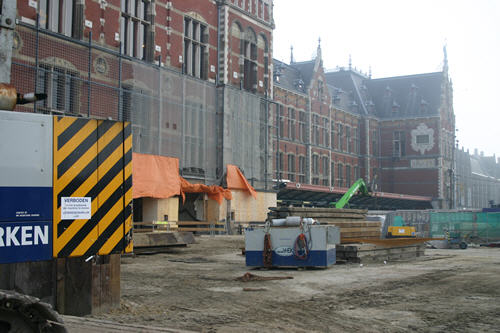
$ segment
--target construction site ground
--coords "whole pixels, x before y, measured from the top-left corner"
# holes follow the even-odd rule
[[[125,332],[154,332],[153,326],[160,332],[192,331],[199,332],[471,332],[500,332],[500,248],[475,247],[464,250],[443,249],[427,249],[425,256],[409,261],[372,264],[343,264],[324,269],[250,269],[245,266],[245,260],[241,250],[244,246],[244,236],[196,236],[197,243],[186,247],[170,248],[167,253],[123,257],[121,264],[121,307],[107,313],[83,318],[89,323],[94,320],[94,331]],[[293,277],[289,279],[244,282],[235,280],[248,272],[263,277]]]

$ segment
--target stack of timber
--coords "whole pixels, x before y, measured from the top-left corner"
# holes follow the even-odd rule
[[[341,243],[348,243],[355,239],[380,239],[381,235],[381,225],[379,221],[367,221],[366,216],[367,210],[349,209],[325,208],[297,207],[278,207],[280,208],[270,207],[269,218],[284,218],[287,216],[299,216],[303,218],[312,218],[316,220],[321,224],[337,225],[340,229],[341,239]]]
[[[162,231],[177,231],[178,227],[178,226],[177,222],[165,221],[154,221],[150,222],[133,222],[134,232],[139,233],[143,232]]]
[[[351,263],[371,263],[397,261],[411,260],[424,255],[425,247],[424,243],[416,244],[396,246],[384,246],[372,244],[358,244],[340,245],[336,246],[336,256],[338,261],[343,261]]]

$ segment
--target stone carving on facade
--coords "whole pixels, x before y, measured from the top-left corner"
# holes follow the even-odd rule
[[[434,129],[427,127],[427,124],[422,123],[417,126],[417,128],[411,131],[411,146],[414,151],[420,152],[423,156],[426,151],[430,151],[434,146]],[[424,138],[424,140],[420,140],[417,138]]]
[[[94,70],[99,73],[105,75],[103,74],[107,74],[108,70],[108,64],[105,58],[100,56],[96,58],[94,62]]]

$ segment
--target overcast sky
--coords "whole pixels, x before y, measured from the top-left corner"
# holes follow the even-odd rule
[[[500,0],[337,0],[274,0],[274,16],[275,24],[273,57],[286,63],[290,62],[290,45],[294,46],[294,61],[310,60],[315,54],[320,37],[324,66],[327,70],[340,66],[347,67],[351,54],[353,67],[367,74],[371,65],[373,78],[407,75],[441,71],[443,64],[443,45],[447,45],[449,68],[454,90],[454,107],[459,145],[473,153],[474,147],[488,155],[500,155]]]

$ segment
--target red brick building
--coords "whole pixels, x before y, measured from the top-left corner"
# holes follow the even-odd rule
[[[226,164],[237,164],[257,190],[272,191],[273,179],[288,180],[295,187],[307,187],[341,194],[359,177],[380,191],[433,197],[437,206],[447,207],[452,200],[454,124],[451,86],[445,65],[443,72],[393,78],[373,79],[350,68],[325,73],[320,46],[316,58],[310,61],[285,63],[272,59],[274,21],[272,0],[114,0],[57,1],[42,0],[38,1],[18,1],[18,24],[15,32],[12,79],[21,92],[29,91],[46,92],[49,99],[35,106],[19,107],[18,111],[70,114],[133,121],[134,151],[179,158],[182,175],[190,180],[211,184],[221,182]]]
[[[361,177],[377,191],[432,197],[435,207],[452,208],[454,182],[453,163],[455,121],[453,112],[451,83],[448,77],[446,61],[442,72],[388,78],[376,79],[349,68],[325,73],[322,64],[321,48],[319,46],[316,58],[310,61],[285,63],[274,60],[274,96],[281,114],[278,161],[281,178],[295,183],[295,187],[300,188],[305,184],[318,185],[317,191],[326,186],[331,192],[344,191],[357,179]],[[299,135],[293,133],[296,129],[296,114],[299,114]]]

